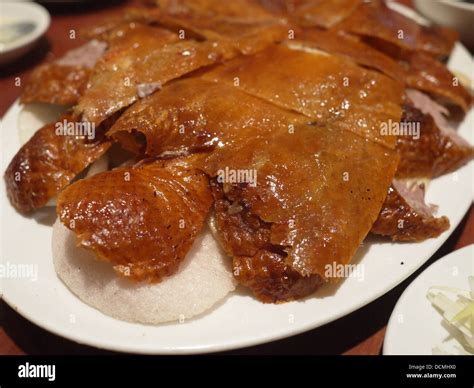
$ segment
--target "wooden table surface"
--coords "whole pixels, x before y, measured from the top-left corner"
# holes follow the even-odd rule
[[[433,262],[452,251],[474,243],[474,211],[472,207],[469,212],[448,240],[420,270],[393,290],[375,301],[345,317],[312,331],[286,339],[250,348],[229,352],[229,354],[330,354],[375,355],[380,354],[387,322],[397,300],[409,283],[425,268]],[[127,2],[102,1],[99,6],[95,3],[85,8],[76,4],[48,6],[52,17],[50,29],[35,49],[24,58],[6,68],[0,70],[0,116],[3,116],[13,102],[19,97],[21,89],[15,82],[18,76],[23,81],[34,66],[40,63],[52,55],[60,55],[70,48],[78,45],[79,41],[70,39],[71,30],[78,30],[82,27],[100,20],[106,15],[119,11]],[[112,354],[109,352],[80,345],[52,334],[34,325],[15,312],[0,300],[0,354],[8,355],[39,354]]]

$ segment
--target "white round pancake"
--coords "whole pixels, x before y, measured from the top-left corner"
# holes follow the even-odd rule
[[[68,288],[84,302],[108,315],[121,320],[150,324],[155,324],[172,321],[180,321],[191,318],[208,310],[235,288],[236,284],[231,271],[230,260],[222,251],[208,228],[199,235],[177,273],[156,284],[134,283],[117,275],[110,263],[98,261],[92,252],[76,245],[75,234],[57,220],[53,228],[52,248],[54,265],[58,275]]]

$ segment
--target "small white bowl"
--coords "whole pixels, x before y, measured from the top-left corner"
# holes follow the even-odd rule
[[[473,26],[474,20],[474,4],[465,2],[460,0],[415,0],[414,4],[417,10],[424,16],[437,24],[444,26],[453,28],[460,33],[461,40],[471,51],[474,50],[474,30]]]
[[[42,6],[32,2],[0,2],[0,25],[24,22],[35,24],[32,30],[5,44],[0,43],[0,66],[17,59],[29,51],[38,40],[47,30],[50,24],[50,16],[47,10]]]

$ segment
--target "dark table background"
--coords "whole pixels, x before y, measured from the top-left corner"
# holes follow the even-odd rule
[[[422,268],[401,284],[380,298],[366,306],[338,320],[312,331],[289,338],[258,346],[229,352],[225,354],[329,354],[374,355],[380,354],[387,322],[399,296],[421,271],[441,257],[455,250],[474,243],[474,211],[472,207],[455,231],[445,243]],[[119,12],[123,7],[134,1],[97,1],[86,5],[77,3],[63,4],[46,4],[52,16],[51,25],[46,35],[39,43],[34,50],[25,57],[5,68],[0,70],[0,116],[3,116],[13,102],[19,97],[21,88],[15,85],[16,76],[25,81],[33,67],[52,56],[59,56],[69,49],[78,45],[79,41],[70,39],[70,31],[79,29],[92,23],[97,22],[115,12]],[[113,354],[106,351],[80,345],[52,334],[34,325],[18,314],[2,301],[0,301],[0,354],[8,355],[39,354]],[[402,0],[406,4],[410,4],[410,0]]]

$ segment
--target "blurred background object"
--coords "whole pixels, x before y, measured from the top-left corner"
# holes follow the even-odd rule
[[[472,53],[474,50],[474,29],[473,25],[474,21],[474,0],[415,0],[414,3],[416,10],[424,16],[437,24],[453,28],[460,33],[460,39],[469,49]]]
[[[47,10],[42,6],[32,2],[12,1],[0,1],[0,66],[13,61],[27,53],[47,30],[50,24],[50,16]]]

